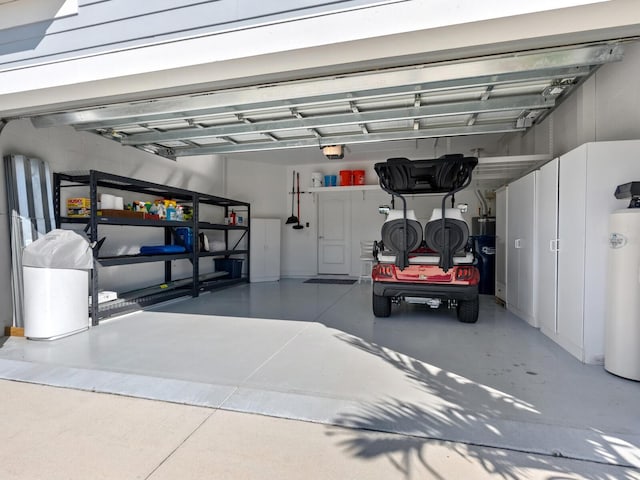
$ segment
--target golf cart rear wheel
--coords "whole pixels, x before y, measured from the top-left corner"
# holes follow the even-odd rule
[[[476,323],[478,319],[479,313],[479,297],[476,296],[473,300],[459,301],[457,307],[457,312],[458,320],[463,323]]]
[[[389,317],[391,310],[391,297],[379,296],[374,293],[372,299],[373,310],[374,316],[379,317]]]

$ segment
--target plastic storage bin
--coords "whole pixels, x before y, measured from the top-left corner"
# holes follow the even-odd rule
[[[217,272],[221,271],[225,271],[229,274],[228,278],[240,278],[242,274],[242,267],[243,259],[214,259],[215,269]]]
[[[484,235],[474,236],[474,247],[477,255],[478,267],[480,274],[479,293],[493,295],[495,292],[495,236]]]
[[[187,252],[193,251],[193,232],[191,228],[187,227],[180,227],[175,229],[176,243],[179,245],[184,246]]]

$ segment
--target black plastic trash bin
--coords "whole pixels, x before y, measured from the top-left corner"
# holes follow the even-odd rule
[[[495,236],[483,235],[473,237],[474,247],[476,253],[477,265],[480,274],[479,293],[493,295],[495,294]]]

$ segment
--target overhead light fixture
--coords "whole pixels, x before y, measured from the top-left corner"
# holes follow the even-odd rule
[[[344,149],[343,145],[332,145],[330,146],[326,146],[321,148],[323,153],[327,158],[332,160],[337,159],[344,159]]]

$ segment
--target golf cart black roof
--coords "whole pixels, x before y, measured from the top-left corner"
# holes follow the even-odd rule
[[[477,157],[466,157],[461,154],[449,154],[436,159],[412,160],[405,158],[391,158],[384,162],[375,164],[374,168],[380,180],[380,184],[383,189],[394,194],[433,194],[437,193],[444,194],[457,190],[465,185],[478,162]]]

